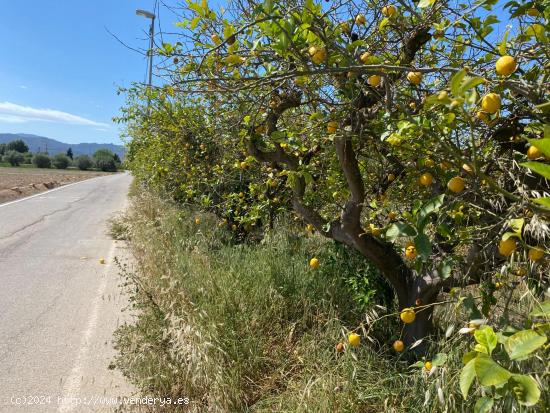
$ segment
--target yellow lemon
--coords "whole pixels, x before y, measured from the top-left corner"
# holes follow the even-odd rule
[[[473,173],[473,167],[469,164],[465,163],[462,165],[462,169],[468,173]]]
[[[355,19],[355,23],[358,25],[364,25],[366,22],[366,17],[362,14],[358,14]]]
[[[465,182],[463,178],[459,176],[454,176],[456,177],[451,178],[447,184],[448,189],[455,193],[458,193],[464,190],[465,186]]]
[[[543,258],[544,255],[544,251],[540,249],[536,248],[530,248],[528,254],[529,261],[530,260],[534,262],[538,261]]]
[[[507,257],[513,254],[517,247],[517,243],[514,238],[509,238],[506,240],[501,240],[498,247],[499,253],[503,256]]]
[[[381,81],[381,76],[377,75],[370,75],[367,80],[368,84],[372,86],[372,87],[376,87],[380,85]]]
[[[338,123],[334,121],[329,121],[327,125],[327,132],[330,134],[332,134],[336,132],[338,127]]]
[[[370,227],[370,231],[373,236],[377,237],[381,235],[381,229],[372,224],[370,224],[369,227]]]
[[[542,152],[535,146],[530,146],[528,149],[527,153],[527,157],[530,159],[537,159],[543,156]]]
[[[388,213],[388,218],[391,220],[395,220],[397,217],[397,213],[392,211]]]
[[[431,371],[432,367],[433,367],[432,362],[428,361],[424,364],[424,368],[428,371]]]
[[[313,269],[317,269],[319,266],[319,262],[318,258],[314,257],[309,262],[309,266]]]
[[[319,49],[312,55],[311,59],[314,63],[318,65],[324,62],[327,56],[326,51],[323,49]]]
[[[201,223],[201,219],[198,217],[196,217],[195,220],[195,224],[198,225]]]
[[[218,34],[214,34],[211,36],[211,40],[217,45],[221,43],[221,39]]]
[[[341,342],[340,342],[336,344],[335,349],[337,353],[340,353],[344,351],[344,344]]]
[[[388,6],[383,7],[381,11],[383,15],[390,18],[394,16],[395,15],[397,11],[396,7],[392,5],[388,5]]]
[[[424,172],[419,178],[419,183],[424,186],[430,186],[433,182],[433,177],[431,173],[427,172]]]
[[[409,324],[415,321],[415,312],[413,308],[406,308],[401,311],[400,316],[401,319],[405,324]]]
[[[106,262],[104,258],[100,258],[99,261],[100,264],[105,264]]]
[[[397,352],[401,352],[403,351],[405,346],[404,345],[403,341],[400,340],[396,340],[393,344],[393,349]]]
[[[314,227],[312,224],[307,224],[306,226],[306,230],[309,232],[313,232],[315,228]]]
[[[361,62],[365,64],[367,64],[368,60],[370,56],[370,53],[368,52],[364,52],[360,57]]]
[[[348,342],[351,346],[356,347],[358,347],[360,344],[361,339],[359,335],[355,333],[350,333],[348,336]]]
[[[532,8],[527,9],[526,14],[532,17],[537,17],[540,13],[537,8],[532,7]]]
[[[388,174],[387,178],[389,182],[393,182],[395,179],[396,178],[394,174],[393,173],[389,173],[391,174]]]
[[[444,90],[438,93],[437,98],[439,100],[444,100],[448,98],[448,92]]]
[[[489,113],[495,113],[500,109],[501,105],[501,100],[500,95],[499,95],[495,93],[489,93],[482,98],[482,102],[481,103],[483,111]]]
[[[507,76],[513,73],[517,68],[517,63],[513,56],[506,55],[501,57],[497,60],[495,67],[498,75]]]
[[[406,245],[405,252],[405,257],[410,260],[414,260],[417,256],[417,252],[414,243],[409,243]]]
[[[407,75],[407,79],[410,83],[414,85],[418,85],[421,83],[423,76],[424,75],[420,72],[409,72]]]
[[[433,160],[429,158],[426,158],[424,161],[424,166],[430,168],[434,166],[435,164]]]

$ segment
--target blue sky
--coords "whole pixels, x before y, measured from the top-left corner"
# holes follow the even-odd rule
[[[106,28],[132,47],[143,49],[148,48],[147,35],[149,20],[135,15],[135,9],[140,8],[153,11],[155,0],[18,0],[2,2],[1,8],[0,47],[0,133],[30,133],[49,137],[69,143],[89,142],[108,143],[119,143],[119,126],[112,123],[111,119],[124,102],[124,97],[116,94],[118,86],[128,86],[134,81],[145,81],[146,57],[124,47],[108,33]],[[167,15],[163,22],[161,9],[161,23],[165,30],[173,21],[173,16]]]

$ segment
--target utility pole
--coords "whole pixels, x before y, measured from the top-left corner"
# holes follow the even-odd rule
[[[152,13],[144,10],[138,9],[136,11],[136,15],[142,16],[147,18],[151,20],[150,28],[149,33],[150,39],[150,43],[148,53],[149,60],[148,63],[149,72],[148,73],[148,91],[150,92],[152,85],[152,78],[153,58],[154,36],[154,24],[156,16]],[[150,103],[150,98],[148,98],[148,107]]]

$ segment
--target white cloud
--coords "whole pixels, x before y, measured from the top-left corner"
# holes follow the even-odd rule
[[[105,127],[109,127],[108,124],[93,121],[89,119],[75,115],[69,113],[51,109],[41,109],[23,106],[8,102],[0,102],[0,121],[12,123],[20,123],[36,121],[40,121],[88,126]]]
[[[27,89],[29,88],[25,85],[20,85],[19,88],[22,89]]]

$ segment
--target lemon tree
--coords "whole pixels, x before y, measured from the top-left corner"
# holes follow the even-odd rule
[[[550,176],[548,62],[550,51],[547,34],[548,1],[521,2],[402,1],[394,4],[378,1],[233,1],[221,8],[204,1],[187,1],[174,10],[178,40],[158,48],[164,62],[157,68],[166,84],[151,90],[137,86],[121,120],[128,124],[130,168],[143,180],[169,190],[175,197],[216,212],[233,230],[245,232],[270,224],[275,213],[289,211],[320,234],[358,251],[378,269],[395,291],[399,309],[412,309],[415,318],[407,317],[403,339],[405,346],[425,337],[431,329],[433,304],[441,292],[472,284],[495,285],[497,267],[501,277],[522,261],[530,268],[525,276],[540,281],[548,250],[550,199],[547,180]],[[491,296],[483,309],[490,310]]]

